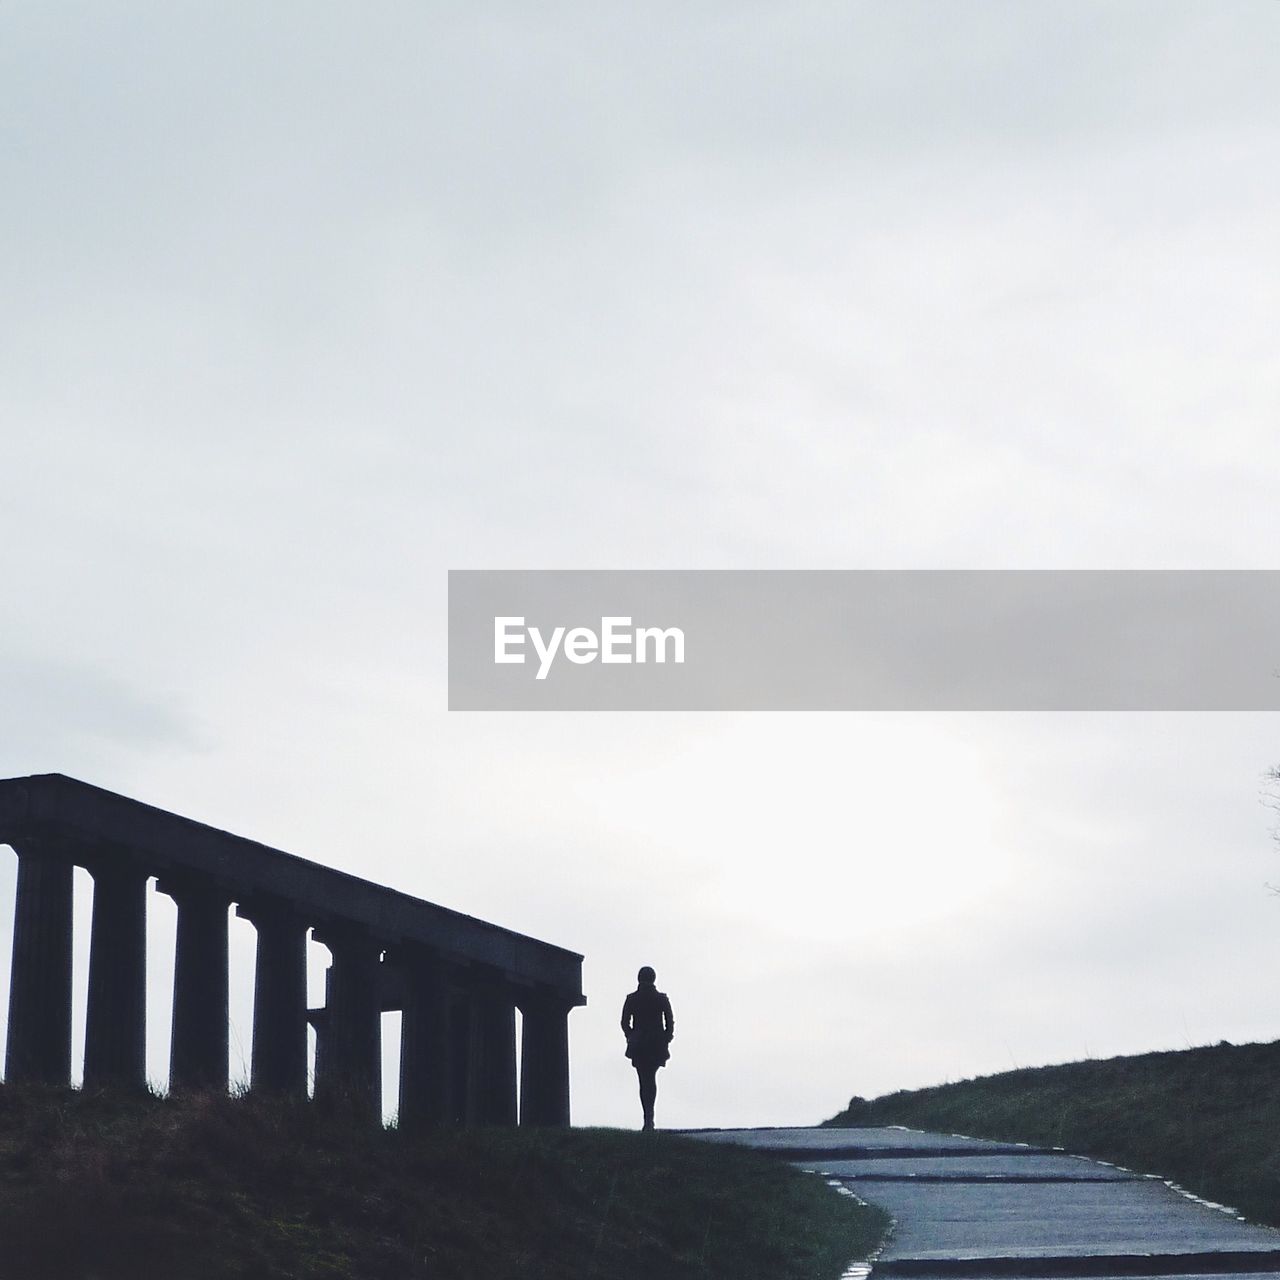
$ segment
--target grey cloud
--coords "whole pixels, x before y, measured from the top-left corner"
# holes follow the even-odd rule
[[[1257,778],[1280,753],[1270,719],[745,717],[450,717],[444,710],[444,598],[448,568],[1270,567],[1280,526],[1271,335],[1277,303],[1276,6],[1270,3],[882,3],[623,5],[15,5],[6,10],[0,317],[0,531],[7,600],[0,708],[5,773],[56,767],[588,952],[589,1006],[573,1016],[580,1119],[627,1120],[632,1106],[613,1005],[644,950],[686,1015],[664,1095],[672,1124],[817,1118],[859,1092],[1010,1064],[1093,1046],[1147,1047],[1182,1034],[1171,986],[1183,982],[1192,1032],[1233,1037],[1264,1027],[1273,918],[1252,904],[1278,874]],[[1075,1010],[1095,996],[1089,1027],[1059,1026],[1034,1002],[1038,982]],[[777,1049],[759,1054],[761,1007],[777,1012]],[[1182,947],[1204,955],[1205,977],[1190,981]],[[747,1059],[757,1078],[729,1097]]]
[[[0,741],[6,775],[41,772],[74,772],[79,762],[100,759],[110,750],[165,750],[189,753],[208,748],[197,723],[176,699],[166,699],[153,691],[136,688],[111,674],[54,658],[42,659],[8,653],[0,655]]]

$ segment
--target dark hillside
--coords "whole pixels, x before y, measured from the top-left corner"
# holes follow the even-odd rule
[[[0,1086],[0,1280],[133,1280],[147,1274],[173,1280],[339,1280],[455,1280],[716,1278],[740,1280],[836,1280],[848,1261],[867,1254],[882,1230],[883,1219],[809,1177],[752,1153],[666,1135],[597,1130],[449,1130],[414,1139],[315,1106],[209,1096],[124,1099],[75,1091]]]
[[[1280,1043],[1235,1046],[1224,1042],[1216,1046],[1014,1071],[932,1088],[889,1094],[869,1102],[857,1098],[827,1125],[892,1123],[996,1139],[1059,1146],[1169,1178],[1195,1194],[1235,1207],[1257,1221],[1280,1225]]]

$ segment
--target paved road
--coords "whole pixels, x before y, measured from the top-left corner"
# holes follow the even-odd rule
[[[817,1172],[891,1213],[895,1226],[873,1269],[873,1276],[954,1277],[970,1280],[1056,1276],[1256,1276],[1280,1280],[1280,1231],[1245,1223],[1233,1213],[1186,1196],[1161,1181],[1061,1152],[895,1128],[710,1131],[694,1137],[753,1146]]]

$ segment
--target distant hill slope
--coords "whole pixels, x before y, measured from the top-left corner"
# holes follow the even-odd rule
[[[160,1100],[0,1084],[0,1272],[6,1280],[130,1280],[159,1275],[169,1280],[472,1280],[586,1280],[834,1280],[854,1257],[866,1257],[884,1230],[884,1216],[756,1153],[666,1135],[602,1130],[441,1130],[415,1138],[365,1124],[320,1105],[207,1095]]]
[[[832,1126],[892,1123],[994,1139],[1058,1146],[1168,1178],[1195,1194],[1235,1207],[1254,1220],[1280,1226],[1280,1043],[1233,1045],[1224,1042],[1215,1046],[1014,1071],[932,1088],[894,1093],[869,1101],[854,1097],[845,1111],[825,1123]]]

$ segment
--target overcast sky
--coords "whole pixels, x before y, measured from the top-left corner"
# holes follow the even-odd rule
[[[1237,1],[748,3],[694,5],[9,4],[0,22],[0,565],[0,775],[61,771],[584,952],[588,1007],[572,1015],[575,1120],[632,1124],[639,1118],[616,1017],[639,964],[654,964],[680,1024],[660,1099],[660,1124],[803,1123],[863,1095],[1026,1064],[1279,1035],[1280,852],[1261,777],[1280,757],[1280,723],[1266,715],[467,715],[445,711],[445,587],[448,568],[1274,568],[1278,534],[1280,5]],[[171,904],[154,897],[151,1070],[164,1077]],[[248,1058],[253,931],[234,924],[235,1046]],[[0,916],[9,925],[14,859],[3,856]]]

